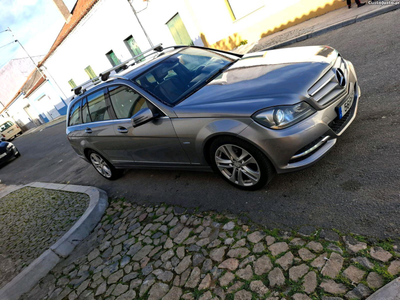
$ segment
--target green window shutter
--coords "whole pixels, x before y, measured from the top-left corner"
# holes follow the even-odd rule
[[[112,65],[114,67],[120,64],[121,63],[120,61],[112,50],[110,51],[106,54],[106,55],[108,59]]]
[[[94,79],[97,77],[95,73],[91,67],[90,65],[84,69],[87,74],[89,77],[89,78],[93,80]]]
[[[142,52],[138,45],[133,37],[134,36],[129,36],[128,38],[124,40],[124,42],[132,56],[133,57],[134,57],[141,54]],[[140,61],[143,59],[143,56],[140,56],[135,60]]]
[[[73,88],[77,87],[73,79],[69,80],[68,82],[72,89],[75,89]]]
[[[178,13],[171,20],[167,22],[167,25],[177,45],[194,45],[182,20]]]

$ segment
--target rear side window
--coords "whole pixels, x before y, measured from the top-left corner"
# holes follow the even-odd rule
[[[124,86],[116,86],[118,87],[109,88],[111,102],[115,112],[118,119],[130,118],[140,110],[140,109],[148,107],[145,98],[132,89],[128,87]]]
[[[2,132],[14,125],[12,122],[8,121],[7,122],[1,125],[0,127],[0,131]]]
[[[88,123],[92,122],[90,116],[88,108],[87,100],[86,97],[83,101],[82,111],[82,115],[83,121],[84,123]]]
[[[83,123],[81,122],[81,118],[80,107],[81,101],[77,101],[72,107],[70,111],[69,120],[69,126],[77,125]]]
[[[108,109],[108,105],[107,105],[105,96],[106,90],[104,89],[96,92],[88,96],[87,97],[88,108],[90,116],[91,122],[110,120],[110,117]]]

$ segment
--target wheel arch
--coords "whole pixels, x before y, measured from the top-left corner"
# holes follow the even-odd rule
[[[96,151],[88,147],[86,148],[85,148],[83,152],[84,152],[84,155],[86,159],[90,162],[89,153],[91,151]]]

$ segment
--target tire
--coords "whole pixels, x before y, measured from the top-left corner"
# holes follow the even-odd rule
[[[88,158],[90,162],[97,172],[105,178],[109,180],[114,180],[118,178],[122,175],[123,171],[124,170],[118,170],[101,155],[95,151],[91,150],[88,153]]]
[[[242,140],[232,137],[220,137],[213,141],[210,147],[210,163],[213,170],[221,176],[225,180],[237,188],[244,190],[256,190],[261,188],[267,184],[273,178],[275,171],[269,159],[258,149],[252,145]]]

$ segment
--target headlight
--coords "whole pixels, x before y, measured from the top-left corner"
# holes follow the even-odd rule
[[[271,108],[255,114],[252,118],[259,123],[269,128],[274,129],[282,129],[293,125],[313,114],[316,111],[310,105],[305,102],[303,102],[290,106],[284,106]]]
[[[9,149],[13,148],[13,144],[9,143],[6,148],[7,148],[8,151]]]

